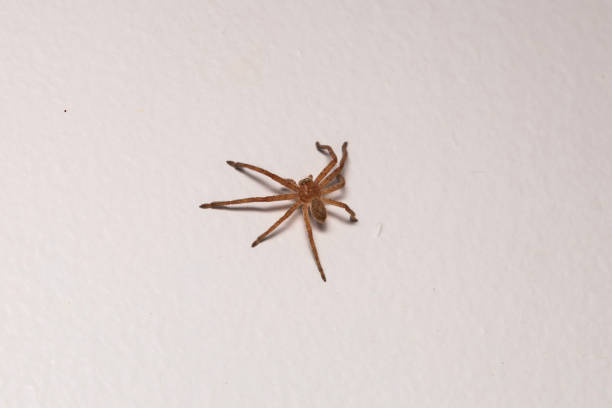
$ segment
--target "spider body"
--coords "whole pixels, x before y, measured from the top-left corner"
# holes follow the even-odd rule
[[[340,174],[346,161],[347,155],[347,141],[342,146],[342,157],[337,168],[333,169],[338,162],[336,155],[331,147],[327,145],[320,145],[318,141],[315,146],[321,151],[327,151],[331,158],[328,164],[314,180],[312,174],[296,183],[293,179],[282,178],[266,170],[249,164],[231,161],[226,161],[229,165],[237,169],[246,168],[265,175],[292,191],[294,193],[262,197],[253,197],[228,201],[221,201],[202,204],[200,208],[212,208],[252,202],[268,202],[290,200],[294,200],[294,203],[279,220],[253,242],[252,248],[261,242],[296,210],[301,207],[302,213],[310,243],[317,266],[323,281],[327,281],[319,259],[310,224],[309,212],[316,221],[321,223],[325,222],[327,214],[325,204],[337,206],[342,208],[349,213],[351,222],[356,222],[355,213],[345,203],[325,198],[324,196],[345,186],[345,180]]]
[[[321,223],[325,221],[327,215],[324,203],[321,199],[321,189],[319,185],[313,181],[311,174],[307,178],[300,180],[298,195],[301,202],[309,206],[311,214],[315,220]]]

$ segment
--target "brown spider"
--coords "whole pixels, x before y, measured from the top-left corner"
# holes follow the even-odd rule
[[[308,212],[309,208],[311,214],[316,221],[323,223],[326,219],[327,214],[325,204],[329,204],[345,209],[350,215],[350,221],[356,222],[355,214],[345,203],[325,198],[323,196],[340,189],[345,185],[345,180],[340,174],[346,161],[347,155],[347,141],[342,146],[342,157],[337,168],[330,172],[339,160],[331,147],[327,145],[321,145],[316,141],[316,148],[321,151],[326,150],[331,157],[331,161],[319,174],[315,180],[311,174],[297,183],[291,179],[286,179],[261,168],[249,164],[227,161],[229,165],[237,169],[247,168],[265,175],[294,192],[290,194],[280,194],[272,196],[247,198],[228,201],[221,201],[202,204],[200,208],[204,209],[253,202],[267,202],[289,200],[295,200],[294,204],[267,230],[252,243],[253,248],[261,242],[296,210],[301,207],[310,243],[316,262],[323,281],[327,281],[324,272],[321,266],[314,240]],[[329,186],[337,178],[339,183]]]

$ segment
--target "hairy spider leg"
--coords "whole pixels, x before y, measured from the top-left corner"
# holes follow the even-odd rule
[[[303,205],[302,208],[303,217],[305,222],[306,228],[309,238],[310,245],[314,255],[318,269],[324,282],[326,279],[322,266],[321,266],[316,246],[314,240],[311,225],[309,218],[307,205]]]
[[[222,201],[207,203],[200,205],[200,208],[206,209],[207,208],[222,207],[220,206],[240,204],[252,202],[268,202],[288,200],[297,199],[299,195],[295,194],[283,194],[281,195],[270,196],[262,197],[253,197],[234,200],[228,201]]]
[[[337,201],[329,199],[323,198],[322,197],[322,201],[327,204],[333,205],[345,209],[350,215],[350,222],[354,222],[358,221],[356,217],[355,218],[355,213],[347,204]]]
[[[273,231],[293,213],[302,203],[296,202],[292,207],[287,210],[285,214],[281,217],[267,230],[262,234],[253,242],[251,246],[254,247],[262,241]]]
[[[319,174],[316,178],[314,182],[319,183],[331,170],[337,162],[337,157],[335,153],[332,148],[328,145],[321,145],[317,140],[316,146],[319,151],[326,150],[331,157],[331,161],[328,164]]]
[[[243,168],[247,168],[265,175],[277,182],[293,191],[298,191],[299,189],[297,185],[293,180],[289,179],[285,179],[262,168],[252,165],[244,163],[231,161],[226,161],[227,164],[237,169]]]
[[[338,183],[324,189],[320,191],[322,195],[325,195],[338,190],[345,186],[345,180],[343,176],[342,175],[338,175],[339,182]]]
[[[338,166],[334,171],[330,174],[320,183],[320,187],[324,187],[326,186],[336,178],[338,174],[342,171],[346,161],[347,157],[347,142],[344,142],[342,146],[342,157]]]

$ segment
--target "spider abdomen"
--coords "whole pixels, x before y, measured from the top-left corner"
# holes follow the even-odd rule
[[[324,203],[318,198],[316,198],[311,201],[310,210],[311,208],[311,213],[314,219],[319,222],[322,223],[325,221],[326,217],[326,209]]]

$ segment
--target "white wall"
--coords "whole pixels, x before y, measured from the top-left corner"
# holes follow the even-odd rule
[[[3,2],[0,19],[0,407],[611,407],[612,391],[612,5],[605,1],[330,2],[238,1],[65,1]],[[346,191],[339,196],[354,208],[360,221],[349,225],[345,212],[333,210],[326,226],[313,231],[329,281],[321,282],[309,248],[302,219],[297,215],[276,235],[253,250],[249,244],[284,211],[200,210],[200,202],[270,194],[275,186],[237,173],[224,160],[246,161],[297,179],[320,170],[327,161],[313,146],[316,140],[336,147],[349,140]]]

